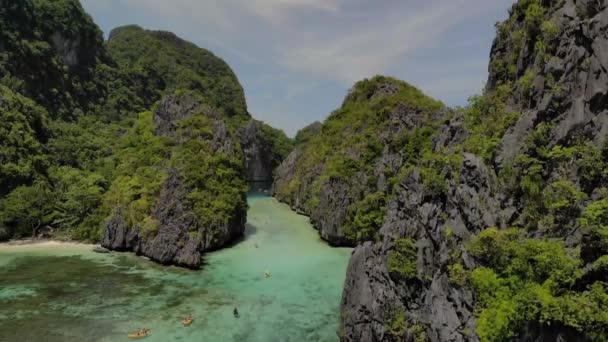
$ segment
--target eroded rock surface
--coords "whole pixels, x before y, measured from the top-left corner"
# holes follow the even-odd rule
[[[173,264],[190,268],[198,268],[201,263],[201,255],[206,251],[218,249],[227,245],[243,234],[246,220],[246,209],[238,209],[220,225],[203,225],[194,211],[194,203],[187,198],[192,189],[186,185],[185,176],[176,168],[171,168],[161,188],[157,203],[150,216],[158,223],[158,229],[155,233],[147,235],[141,232],[141,227],[128,225],[123,217],[120,208],[115,209],[113,217],[106,223],[102,246],[113,250],[132,251],[162,264]],[[234,153],[234,143],[228,133],[225,124],[212,110],[193,95],[183,94],[182,95],[168,96],[163,99],[154,113],[154,120],[157,126],[156,133],[173,139],[178,143],[197,137],[179,135],[175,132],[181,121],[196,115],[204,115],[213,120],[214,134],[208,141],[215,153]]]

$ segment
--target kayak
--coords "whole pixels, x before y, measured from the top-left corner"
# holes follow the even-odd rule
[[[191,318],[189,319],[184,319],[182,322],[184,326],[189,326],[191,323],[192,325],[193,319]]]
[[[146,331],[142,333],[138,332],[136,332],[129,334],[128,333],[128,338],[133,339],[142,339],[149,336],[150,334],[150,332],[148,331]]]

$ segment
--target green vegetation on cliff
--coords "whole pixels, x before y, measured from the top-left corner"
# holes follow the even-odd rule
[[[103,72],[111,62],[104,49],[102,33],[85,12],[79,2],[74,0],[31,0],[19,1],[1,0],[0,5],[0,39],[2,46],[0,53],[0,83],[27,97],[48,110],[52,118],[73,118],[93,109],[100,104],[107,89]]]
[[[349,203],[343,223],[345,238],[351,242],[371,240],[376,238],[383,219],[383,214],[388,197],[391,193],[391,184],[388,180],[399,176],[399,170],[385,167],[382,174],[378,174],[375,169],[383,157],[398,158],[407,158],[407,165],[418,163],[421,158],[428,162],[425,175],[426,184],[438,191],[443,187],[433,164],[439,160],[427,154],[433,125],[433,115],[444,109],[443,104],[425,95],[419,90],[409,84],[389,77],[378,76],[357,83],[350,91],[341,108],[332,113],[320,127],[311,127],[297,135],[297,147],[301,152],[301,157],[296,161],[294,181],[275,184],[275,193],[278,198],[294,204],[296,193],[307,193],[306,201],[298,205],[309,213],[319,210],[321,189],[336,184],[345,184],[349,189],[347,195]],[[415,113],[419,118],[410,131],[405,129],[406,123],[398,121],[408,112]],[[383,136],[379,132],[391,132]],[[383,182],[379,183],[379,177],[384,178]]]
[[[608,302],[606,283],[602,281],[590,282],[589,274],[604,270],[605,265],[596,262],[591,270],[585,270],[583,262],[579,256],[580,250],[565,247],[563,241],[526,238],[525,232],[517,229],[499,230],[491,228],[480,233],[470,244],[469,250],[482,264],[471,273],[471,283],[477,295],[477,304],[480,309],[477,322],[477,331],[482,341],[507,341],[517,337],[524,325],[531,322],[548,325],[558,325],[569,327],[597,340],[605,340],[608,336],[606,329]]]
[[[184,89],[195,91],[203,97],[204,102],[213,107],[220,109],[227,115],[247,115],[247,111],[244,93],[242,88],[233,72],[225,62],[207,50],[200,48],[189,42],[183,40],[169,32],[157,31],[148,31],[136,26],[126,26],[115,29],[111,32],[107,47],[109,53],[119,66],[129,82],[130,89],[143,101],[144,108],[148,108],[164,94],[171,93],[177,90]]]

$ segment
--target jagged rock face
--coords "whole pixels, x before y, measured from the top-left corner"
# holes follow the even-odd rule
[[[330,180],[322,185],[319,196],[319,204],[318,208],[310,213],[312,224],[317,227],[322,238],[331,244],[337,246],[349,246],[354,243],[347,238],[344,232],[343,227],[347,214],[348,208],[352,202],[351,197],[349,193],[350,187],[347,183],[339,180]]]
[[[270,182],[273,178],[273,171],[276,165],[273,165],[273,152],[270,145],[261,138],[261,123],[252,119],[242,130],[241,137],[241,144],[245,155],[247,168],[247,181],[252,182]]]
[[[76,37],[76,40],[70,40],[64,37],[61,33],[57,32],[51,36],[51,40],[53,44],[54,49],[60,54],[64,63],[70,67],[74,67],[79,65],[79,52],[78,50],[81,44],[80,39]]]
[[[299,161],[303,153],[301,148],[296,147],[279,166],[275,169],[275,176],[272,189],[273,196],[282,202],[289,204],[292,209],[302,215],[310,215],[306,207],[306,203],[310,200],[311,192],[306,190],[312,188],[312,182],[321,173],[321,165],[318,165],[313,171],[315,177],[311,177],[299,178],[297,169]],[[292,187],[298,183],[297,189],[293,194],[287,195],[278,190]]]
[[[159,105],[154,114],[153,118],[156,125],[156,134],[174,138],[180,121],[190,117],[198,111],[204,111],[207,113],[212,113],[211,109],[201,104],[199,100],[193,96],[173,96],[164,99]]]
[[[477,341],[476,337],[467,335],[476,329],[473,313],[473,296],[470,290],[450,284],[447,268],[451,252],[456,250],[462,254],[464,260],[472,266],[474,262],[468,257],[461,241],[467,241],[471,235],[489,226],[505,226],[513,211],[497,192],[495,175],[479,158],[466,153],[459,182],[450,182],[446,197],[437,197],[424,189],[418,170],[414,169],[411,173],[399,186],[395,199],[389,203],[381,233],[383,237],[381,244],[368,243],[356,248],[349,264],[342,302],[342,341],[384,341],[392,338],[386,332],[388,308],[398,303],[405,303],[402,309],[411,322],[427,326],[426,334],[431,341]],[[392,278],[387,269],[387,259],[395,244],[394,236],[411,237],[416,241],[418,279],[405,281]]]
[[[396,286],[389,277],[383,255],[379,254],[380,250],[370,242],[366,242],[353,251],[347,270],[347,277],[344,284],[341,315],[342,325],[339,332],[342,341],[382,341],[385,336],[384,316],[387,310],[388,303],[398,303],[398,297],[395,291]]]
[[[102,246],[112,250],[132,251],[162,264],[173,264],[195,269],[200,267],[202,253],[223,247],[242,235],[245,227],[246,210],[237,210],[220,225],[203,225],[195,213],[192,201],[187,200],[191,190],[186,184],[184,177],[177,168],[171,168],[160,190],[159,198],[150,216],[159,224],[158,231],[148,237],[140,231],[140,227],[132,227],[127,224],[119,207],[114,211],[114,215],[106,224]],[[199,98],[185,94],[165,97],[158,106],[153,117],[157,126],[156,134],[171,138],[177,143],[184,143],[187,138],[178,134],[177,129],[181,121],[196,115],[204,115],[213,120],[213,136],[208,139],[213,151],[227,154],[234,153],[232,138],[228,134],[227,127],[209,107],[201,103]]]
[[[293,143],[282,131],[275,129],[261,121],[250,119],[240,128],[239,135],[240,144],[243,150],[245,158],[247,180],[254,189],[268,191],[274,179],[273,175],[275,170],[293,149]]]
[[[608,24],[608,8],[605,1],[582,0],[565,0],[562,5],[548,8],[548,13],[544,16],[557,25],[558,33],[556,37],[546,42],[548,52],[540,52],[534,48],[535,42],[529,37],[519,43],[516,38],[516,32],[525,29],[524,19],[508,21],[510,34],[498,37],[494,43],[491,54],[492,63],[517,54],[516,70],[514,75],[506,76],[499,73],[495,67],[491,67],[488,85],[490,91],[495,90],[501,82],[521,79],[527,72],[531,75],[529,95],[520,82],[515,82],[515,95],[512,99],[513,108],[523,111],[518,121],[504,136],[495,162],[500,165],[513,160],[516,155],[522,151],[527,137],[540,122],[552,122],[550,146],[560,143],[565,143],[576,137],[585,137],[597,147],[602,147],[608,135]]]
[[[161,191],[159,202],[153,212],[153,217],[161,223],[158,233],[154,236],[149,238],[141,235],[137,227],[128,227],[119,211],[106,223],[104,235],[101,245],[111,250],[130,251],[146,256],[153,260],[162,264],[173,264],[190,268],[199,268],[202,252],[219,249],[243,234],[246,217],[246,213],[239,213],[222,227],[211,227],[199,226],[198,219],[185,200],[188,192],[176,170],[171,170],[168,178]],[[198,226],[198,233],[194,237],[187,233]]]
[[[302,152],[300,148],[296,147],[278,167],[276,168],[272,191],[274,196],[281,202],[289,203],[293,210],[301,214],[304,214],[304,201],[299,197],[295,196],[292,198],[281,194],[277,192],[277,188],[287,188],[291,183],[296,181],[297,174],[296,173],[297,164]]]
[[[318,230],[321,237],[334,246],[353,246],[354,242],[345,236],[343,228],[349,205],[352,201],[350,192],[351,188],[346,182],[339,180],[332,180],[325,183],[321,186],[318,197],[319,205],[314,208],[307,205],[313,196],[311,191],[315,181],[323,171],[323,165],[316,165],[310,174],[305,177],[300,178],[298,172],[298,164],[303,155],[301,148],[295,148],[275,171],[275,177],[273,185],[273,194],[278,200],[288,204],[296,212],[309,216],[314,227]],[[293,193],[285,195],[278,189],[293,189]]]

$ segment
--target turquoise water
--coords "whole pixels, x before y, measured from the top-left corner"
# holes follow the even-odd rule
[[[109,255],[91,253],[89,246],[54,247],[0,247],[0,341],[128,341],[126,333],[139,328],[151,328],[151,335],[144,341],[337,341],[336,331],[339,315],[339,303],[350,249],[334,249],[322,242],[305,217],[297,215],[288,208],[269,197],[251,195],[249,199],[250,208],[245,239],[234,246],[205,256],[205,264],[200,272],[170,267],[162,267],[130,254],[113,253]],[[183,327],[180,320],[189,313],[196,319],[190,327]],[[236,319],[231,311],[237,306],[241,316]],[[268,279],[262,274],[267,270],[272,274]]]

